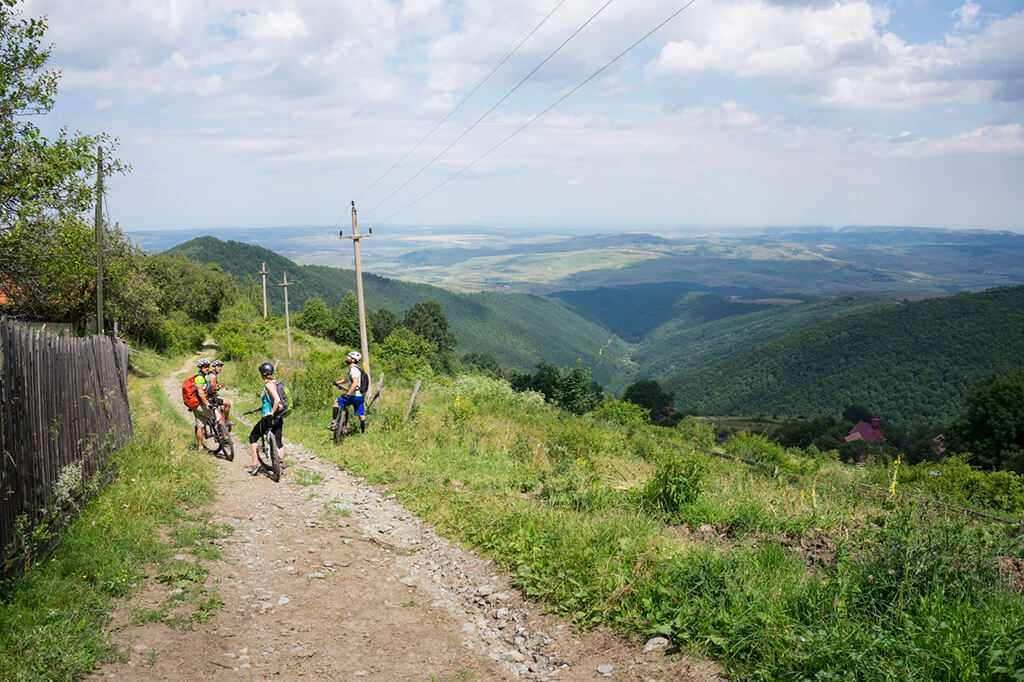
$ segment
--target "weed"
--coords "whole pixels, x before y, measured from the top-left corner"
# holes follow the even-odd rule
[[[324,473],[308,469],[299,469],[294,471],[291,480],[294,485],[305,486],[318,485],[324,481]]]

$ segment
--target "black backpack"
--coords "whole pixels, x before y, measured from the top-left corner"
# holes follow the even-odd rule
[[[280,411],[276,413],[276,416],[281,417],[285,416],[290,410],[289,404],[284,385],[281,381],[275,379],[274,383],[277,390],[281,405]]]
[[[368,374],[359,366],[360,376],[360,382],[359,389],[361,394],[365,396],[369,389],[370,379]]]

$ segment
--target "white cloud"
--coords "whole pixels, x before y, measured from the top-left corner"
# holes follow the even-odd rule
[[[952,15],[956,20],[955,27],[962,30],[969,30],[975,26],[982,7],[971,0],[966,0],[963,5],[953,12]]]
[[[306,21],[293,10],[287,10],[283,12],[247,13],[238,18],[237,23],[240,35],[247,40],[255,41],[276,40],[290,40],[307,35]]]

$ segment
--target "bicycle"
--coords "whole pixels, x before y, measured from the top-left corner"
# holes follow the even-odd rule
[[[273,481],[279,482],[282,470],[282,462],[275,438],[271,435],[268,448],[267,430],[265,430],[261,435],[260,443],[257,447],[257,456],[260,463],[261,470],[266,470]],[[261,412],[262,408],[259,408],[243,413],[244,415],[248,415]]]
[[[213,417],[204,423],[202,443],[204,448],[215,456],[224,458],[228,461],[234,461],[234,449],[229,427],[226,422],[219,404],[211,403]]]
[[[333,443],[336,445],[341,443],[347,434],[347,425],[349,421],[351,412],[351,406],[345,405],[339,411],[338,416],[334,423],[333,432]],[[340,389],[344,390],[342,386],[335,380],[332,385]]]

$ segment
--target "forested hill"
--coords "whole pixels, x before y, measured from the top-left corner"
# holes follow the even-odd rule
[[[695,408],[705,414],[839,414],[847,404],[858,403],[878,412],[884,420],[910,422],[953,418],[961,409],[966,388],[992,371],[1005,372],[1024,365],[1024,287],[1009,287],[933,299],[853,315],[797,331],[729,359],[665,382],[681,408]]]
[[[530,372],[538,362],[545,361],[561,366],[573,365],[579,360],[591,370],[593,378],[611,391],[619,392],[632,377],[632,364],[628,359],[628,344],[602,326],[580,316],[556,301],[530,295],[505,293],[456,294],[436,287],[381,277],[364,272],[364,292],[368,310],[388,309],[400,316],[415,303],[432,300],[439,303],[457,339],[459,352],[491,353],[501,364]],[[355,289],[354,271],[320,266],[302,266],[260,246],[200,236],[165,252],[180,253],[192,260],[203,263],[216,263],[244,283],[250,276],[258,286],[260,265],[265,262],[268,270],[267,289],[269,304],[275,313],[283,314],[282,272],[287,269],[289,280],[289,302],[292,312],[298,312],[307,299],[318,296],[329,306],[336,306],[347,292]]]

